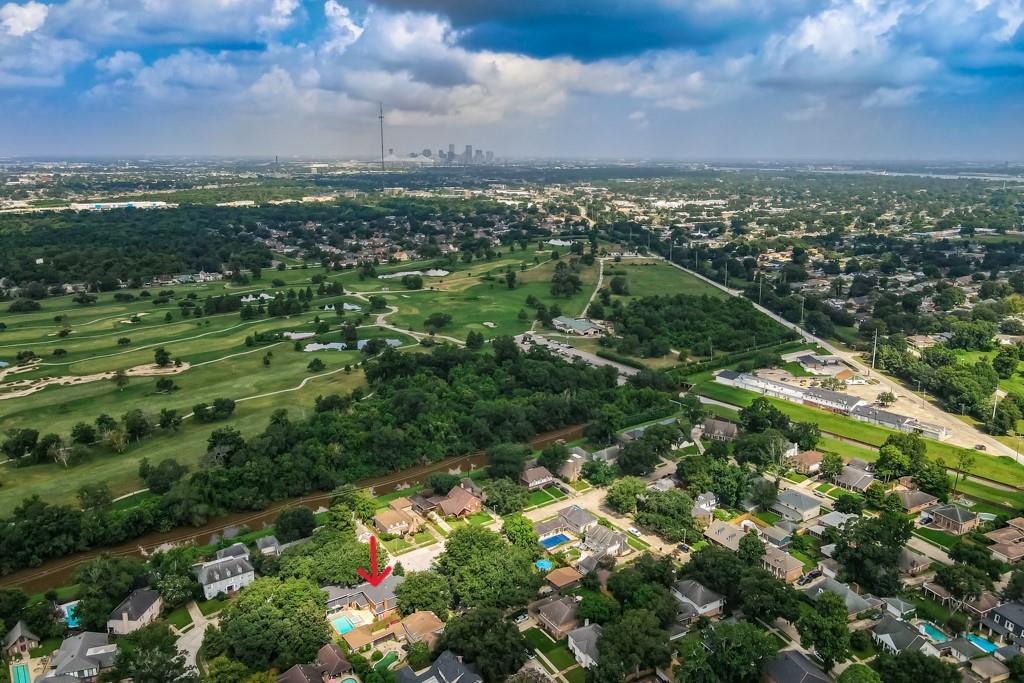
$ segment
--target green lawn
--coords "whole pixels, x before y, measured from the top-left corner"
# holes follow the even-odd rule
[[[549,493],[547,489],[540,489],[529,494],[527,501],[527,507],[535,507],[547,504],[555,500],[555,498]]]
[[[575,664],[575,659],[565,646],[552,640],[545,632],[538,628],[532,628],[523,633],[534,648],[545,655],[558,670],[562,670],[570,667]]]
[[[781,364],[781,369],[785,370],[795,377],[811,377],[815,374],[806,371],[797,361],[791,361]]]
[[[786,479],[795,483],[800,483],[807,480],[808,477],[798,472],[792,471],[794,472],[788,472],[785,476]]]
[[[494,519],[487,512],[481,511],[470,516],[467,521],[470,526],[479,526],[490,522]]]
[[[604,272],[605,283],[619,274],[626,277],[629,296],[612,298],[628,299],[645,296],[683,294],[694,296],[706,295],[717,298],[728,296],[719,289],[661,260],[645,259],[623,259],[620,263],[606,262]]]
[[[914,534],[942,548],[947,550],[957,543],[959,539],[953,535],[939,530],[921,527],[914,530]]]
[[[223,609],[228,604],[229,600],[227,599],[220,599],[214,598],[209,600],[198,602],[197,604],[201,612],[204,616],[208,616]]]
[[[30,650],[29,654],[32,658],[36,658],[46,656],[58,649],[63,641],[63,638],[59,637],[55,637],[41,641],[39,647]]]
[[[180,630],[183,629],[192,623],[192,619],[186,607],[182,606],[165,615],[164,620]]]
[[[571,683],[586,683],[587,679],[587,670],[581,667],[577,667],[566,671],[562,675]]]
[[[813,569],[817,566],[817,562],[803,552],[791,549],[790,554],[803,563],[805,571],[809,571]]]
[[[768,511],[763,511],[755,514],[756,517],[769,525],[773,525],[777,523],[781,518],[781,516],[775,513]]]

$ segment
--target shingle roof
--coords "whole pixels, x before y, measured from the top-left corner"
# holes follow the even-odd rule
[[[123,614],[127,613],[128,620],[132,621],[136,621],[160,599],[160,595],[158,591],[150,589],[136,589],[110,613],[110,620],[120,620]]]
[[[598,661],[598,649],[597,644],[602,632],[602,627],[598,624],[590,624],[590,625],[579,627],[569,632],[568,638],[577,648],[591,659],[596,662]]]
[[[777,503],[786,507],[795,509],[803,513],[811,511],[815,508],[820,508],[820,503],[814,498],[801,493],[793,489],[786,489],[779,492],[777,498]]]
[[[418,674],[408,667],[399,669],[395,672],[399,683],[482,683],[482,679],[473,666],[464,663],[449,650],[445,650],[433,663],[429,668]]]
[[[964,508],[954,505],[944,505],[934,508],[931,512],[932,515],[942,517],[958,524],[966,523],[974,520],[978,515]]]
[[[63,641],[59,649],[52,657],[50,667],[56,675],[68,675],[94,668],[104,669],[112,666],[118,647],[109,643],[108,635],[104,633],[90,632],[84,632]]]
[[[897,652],[914,651],[918,650],[930,641],[918,630],[906,622],[896,619],[890,615],[885,614],[880,622],[872,628],[872,632],[879,636],[888,636]]]
[[[21,638],[25,638],[32,641],[39,642],[39,637],[32,633],[24,623],[19,620],[8,632],[5,638],[4,645],[5,649],[10,647]]]
[[[578,606],[575,600],[571,597],[567,596],[547,603],[539,607],[537,611],[551,623],[559,626],[574,621],[576,617],[576,613]]]
[[[237,543],[217,551],[216,556],[219,559],[239,557],[243,557],[248,558],[249,552],[245,545],[241,543]]]
[[[540,481],[546,478],[553,478],[553,477],[549,470],[542,466],[526,469],[521,476],[522,481],[529,483]]]
[[[765,674],[768,680],[774,683],[829,683],[830,679],[803,654],[794,650],[787,650],[780,653],[778,657],[765,667]]]
[[[905,510],[909,510],[937,502],[937,497],[920,490],[899,490],[895,492]]]
[[[247,559],[239,557],[235,558],[230,557],[205,563],[196,570],[197,580],[204,586],[226,579],[254,571],[252,566]]]
[[[697,581],[689,579],[676,581],[673,585],[673,589],[692,603],[699,606],[705,606],[724,599],[723,596],[705,586]]]

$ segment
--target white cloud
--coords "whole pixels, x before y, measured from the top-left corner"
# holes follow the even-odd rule
[[[347,7],[343,6],[335,0],[327,0],[324,4],[324,10],[328,25],[329,36],[325,44],[325,50],[330,53],[341,54],[348,47],[361,37],[365,29],[354,21]]]
[[[904,107],[915,102],[924,91],[923,86],[909,86],[899,88],[879,87],[862,100],[862,107],[867,108]]]
[[[35,32],[44,25],[48,12],[48,7],[38,2],[31,1],[24,4],[8,3],[0,7],[0,25],[9,36],[20,37]]]
[[[116,75],[128,73],[134,73],[140,70],[143,66],[143,62],[142,58],[138,53],[130,51],[118,50],[114,54],[96,61],[96,65],[99,70],[111,75]]]

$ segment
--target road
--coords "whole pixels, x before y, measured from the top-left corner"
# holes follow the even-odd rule
[[[927,418],[923,421],[946,427],[951,432],[948,442],[966,448],[972,448],[977,444],[986,445],[986,453],[1004,455],[1011,457],[1016,456],[1014,450],[990,436],[966,424],[902,385],[875,371],[862,361],[857,353],[840,349],[829,342],[817,337],[773,312],[756,303],[751,302],[756,309],[786,327],[798,333],[805,341],[819,345],[829,353],[839,357],[861,374],[878,381],[879,391],[890,391],[900,399],[913,403]],[[666,260],[671,265],[735,297],[741,296],[743,292],[725,286],[692,270]]]

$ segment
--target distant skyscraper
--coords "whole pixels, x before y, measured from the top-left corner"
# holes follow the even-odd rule
[[[492,162],[494,158],[494,156],[493,151],[487,151],[485,157],[486,155],[486,161],[488,162]]]
[[[474,161],[481,164],[484,160],[484,155],[482,150],[476,149],[474,156]]]
[[[437,152],[437,156],[439,160],[445,160],[448,158],[447,157],[443,149],[439,148]]]
[[[448,154],[447,159],[449,163],[454,162],[455,158],[455,147],[454,143],[449,143],[448,148]]]
[[[463,159],[466,163],[470,163],[473,158],[473,150],[472,145],[466,145]]]

